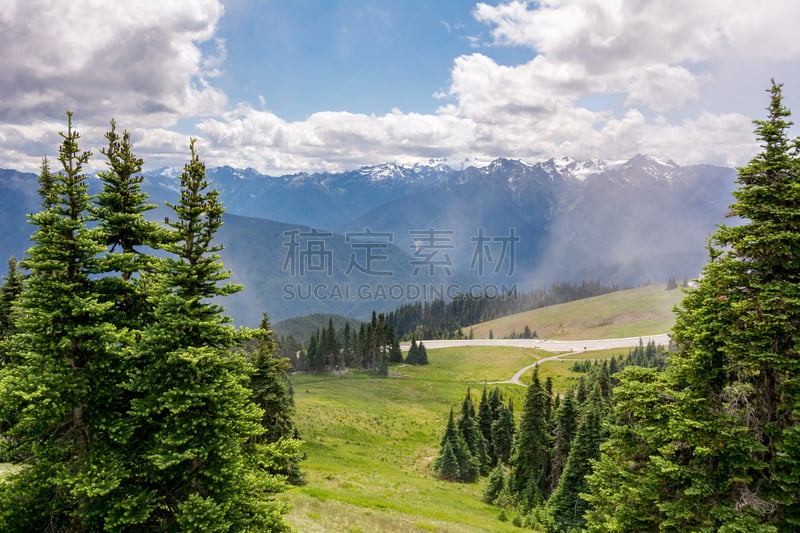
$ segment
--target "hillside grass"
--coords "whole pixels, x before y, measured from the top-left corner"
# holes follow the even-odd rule
[[[413,532],[432,531],[458,533],[521,531],[509,522],[499,522],[497,509],[480,501],[486,479],[476,484],[446,483],[435,479],[432,468],[450,408],[458,411],[468,388],[477,402],[486,382],[509,380],[516,371],[552,353],[522,348],[475,346],[428,350],[430,365],[419,367],[396,365],[389,368],[393,375],[384,379],[368,373],[349,372],[342,378],[325,375],[292,375],[297,411],[296,417],[307,457],[302,465],[308,484],[291,489],[283,498],[294,507],[287,519],[296,532]],[[526,323],[542,336],[565,339],[631,337],[668,331],[674,320],[671,310],[682,297],[682,291],[665,291],[663,285],[635,289],[533,311],[476,326],[475,337],[487,336],[492,327],[497,338],[512,330],[522,331]],[[569,370],[576,359],[605,359],[628,352],[627,348],[565,354],[562,359],[541,364],[539,372],[542,380],[552,376],[554,392],[561,393],[576,385],[581,374]],[[486,385],[501,388],[506,398],[512,398],[518,416],[526,389],[514,384]],[[531,372],[527,372],[522,381],[529,384]]]
[[[525,395],[525,388],[509,384],[487,385],[483,382],[507,380],[519,369],[552,354],[537,350],[519,348],[473,346],[429,350],[430,365],[415,367],[396,365],[391,368],[392,377],[381,378],[369,373],[350,372],[343,377],[310,374],[292,376],[297,410],[296,420],[304,441],[307,458],[302,465],[308,484],[290,490],[285,498],[294,508],[287,519],[297,532],[409,532],[432,531],[461,533],[520,531],[507,523],[497,520],[498,509],[480,502],[486,479],[476,484],[447,483],[435,479],[431,465],[439,450],[439,444],[451,406],[458,413],[467,389],[477,403],[484,388],[500,387],[506,398],[512,399],[518,415]],[[553,377],[554,392],[560,393],[577,384],[580,374],[568,370],[577,359],[604,359],[627,353],[627,349],[592,351],[563,356],[571,360],[545,362],[540,367],[540,378]],[[522,381],[529,383],[530,371]]]
[[[465,532],[515,532],[512,525],[497,520],[497,509],[480,501],[485,481],[475,484],[446,483],[435,479],[431,465],[439,450],[439,445],[450,408],[457,412],[469,388],[475,401],[479,400],[485,381],[509,379],[515,371],[545,355],[535,350],[515,348],[470,347],[429,350],[430,365],[420,367],[394,366],[391,371],[402,376],[379,378],[371,374],[349,373],[344,379],[314,374],[292,376],[297,408],[296,420],[304,440],[307,457],[302,466],[307,476],[307,485],[290,490],[287,497],[294,508],[288,519],[296,531],[327,532],[353,531],[410,532],[430,531]],[[525,389],[515,385],[498,385],[517,406],[521,405]]]
[[[465,332],[471,332],[474,338],[488,338],[491,331],[495,339],[509,337],[513,332],[522,333],[526,326],[537,333],[539,338],[561,339],[566,340],[615,338],[664,333],[670,330],[675,320],[673,309],[682,300],[684,293],[679,289],[667,291],[664,283],[634,289],[630,289],[515,314],[463,328]]]

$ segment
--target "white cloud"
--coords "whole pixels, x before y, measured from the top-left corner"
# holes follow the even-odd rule
[[[306,121],[288,122],[269,111],[257,110],[247,105],[241,105],[218,118],[205,119],[198,127],[208,142],[209,156],[232,166],[251,167],[266,172],[313,170],[330,170],[391,161],[410,161],[444,155],[463,155],[457,151],[467,145],[473,135],[471,121],[458,116],[405,113],[395,110],[382,116],[335,112],[315,112]]]
[[[213,72],[214,59],[203,58],[197,45],[212,38],[223,9],[217,0],[196,0],[185,2],[179,0],[110,2],[103,0],[9,0],[0,12],[0,64],[1,122],[27,122],[32,120],[53,119],[61,120],[66,109],[71,109],[85,122],[105,122],[111,117],[135,117],[140,125],[170,125],[179,117],[214,114],[222,110],[226,104],[226,97],[221,91],[208,84],[204,77]],[[223,48],[218,48],[217,59],[221,57]]]
[[[208,164],[253,167],[268,173],[349,168],[365,164],[447,157],[450,161],[501,156],[535,159],[566,155],[582,158],[626,158],[640,152],[662,155],[683,163],[743,164],[755,150],[750,119],[742,104],[743,87],[759,86],[757,110],[764,109],[768,79],[752,81],[753,74],[768,71],[779,80],[796,75],[800,41],[794,38],[794,24],[800,17],[800,3],[790,0],[751,2],[735,0],[548,0],[475,5],[474,18],[490,27],[492,44],[482,43],[480,52],[454,58],[449,88],[436,94],[449,102],[430,115],[397,110],[378,116],[318,110],[302,121],[290,122],[266,109],[263,96],[258,109],[243,103],[232,104],[212,82],[225,66],[226,48],[216,26],[224,11],[218,0],[179,0],[111,2],[104,0],[12,0],[0,13],[0,95],[0,160],[3,165],[35,169],[43,153],[54,153],[66,108],[74,109],[80,130],[93,148],[99,147],[109,118],[116,117],[121,128],[133,128],[134,147],[150,166],[183,164],[188,137],[172,129],[177,120],[196,122],[202,156]],[[531,59],[519,65],[502,65],[491,57],[495,46],[528,48]]]

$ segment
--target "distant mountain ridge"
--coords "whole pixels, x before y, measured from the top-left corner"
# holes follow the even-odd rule
[[[304,173],[275,177],[263,175],[252,169],[208,168],[207,175],[225,204],[227,222],[219,236],[228,248],[222,258],[248,290],[235,298],[230,310],[238,323],[255,324],[265,310],[276,320],[315,312],[340,314],[365,319],[372,308],[389,311],[405,301],[400,298],[369,301],[377,287],[402,286],[404,299],[410,284],[434,282],[466,288],[519,286],[520,290],[549,286],[551,282],[592,280],[624,286],[696,275],[707,259],[706,238],[725,217],[735,185],[735,169],[706,165],[681,166],[670,160],[639,154],[627,161],[579,160],[560,157],[537,163],[501,158],[484,165],[455,169],[438,160],[412,165],[389,163],[342,172]],[[36,175],[0,169],[0,215],[5,231],[0,240],[0,254],[20,256],[27,247],[26,239],[33,229],[25,220],[25,214],[39,210]],[[324,239],[310,239],[301,246],[326,246],[334,265],[333,271],[288,275],[286,267],[290,250],[310,252],[289,242],[300,234],[311,236],[315,230],[330,235]],[[286,300],[285,288],[289,283],[311,285],[368,284],[367,297]],[[146,172],[144,186],[154,204],[177,198],[180,169],[160,169]],[[357,268],[371,253],[375,268]],[[99,180],[89,180],[95,192]],[[153,218],[164,218],[162,208]]]

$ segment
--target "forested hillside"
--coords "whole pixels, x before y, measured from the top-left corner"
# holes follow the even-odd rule
[[[437,299],[430,302],[418,302],[402,305],[386,315],[387,323],[394,327],[399,337],[428,339],[447,338],[463,338],[469,334],[462,329],[470,325],[521,312],[566,302],[587,298],[620,290],[619,286],[606,286],[596,281],[585,281],[579,284],[565,282],[552,284],[548,289],[539,289],[521,293],[510,293],[494,295],[488,294],[478,295],[460,294],[451,300]]]

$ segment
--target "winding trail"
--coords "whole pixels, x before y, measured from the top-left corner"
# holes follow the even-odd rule
[[[669,344],[669,334],[663,334],[611,339],[579,340],[514,339],[482,339],[460,340],[423,340],[426,349],[432,349],[471,346],[487,346],[531,348],[560,353],[540,359],[516,372],[509,380],[486,383],[491,384],[511,383],[525,387],[526,385],[521,382],[521,378],[527,371],[544,362],[555,360],[563,360],[565,356],[575,355],[585,351],[619,348],[638,346],[639,342],[646,344],[652,341],[657,345]],[[407,351],[410,343],[402,343],[400,348]]]

